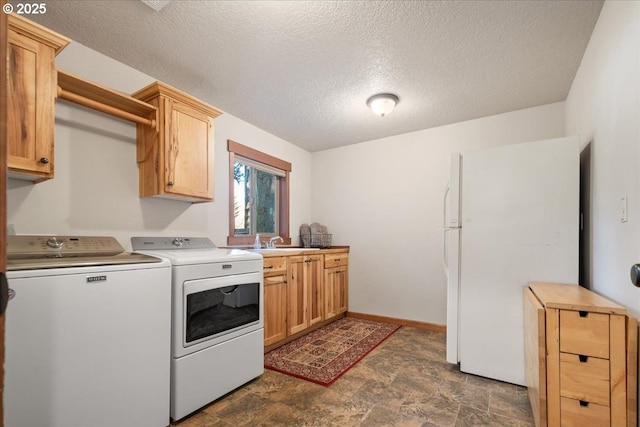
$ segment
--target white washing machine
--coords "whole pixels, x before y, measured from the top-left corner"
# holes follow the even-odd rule
[[[263,258],[258,254],[236,249],[219,249],[207,238],[132,237],[131,242],[134,251],[168,259],[172,265],[172,330],[171,391],[171,418],[177,421],[264,373]]]
[[[116,426],[163,427],[169,424],[171,271],[170,262],[149,256],[126,253],[120,244],[112,237],[34,236],[7,236],[7,275],[11,298],[6,311],[4,412],[6,427],[111,427]]]

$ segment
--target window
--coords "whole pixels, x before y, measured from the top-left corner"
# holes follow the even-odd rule
[[[278,213],[278,179],[285,177],[284,172],[236,155],[234,161],[234,235],[240,236],[260,234],[265,235],[279,235]]]
[[[228,244],[252,244],[256,234],[267,237],[276,236],[281,236],[286,244],[290,244],[289,227],[289,174],[291,170],[291,164],[228,139],[229,163],[229,199],[229,231]]]

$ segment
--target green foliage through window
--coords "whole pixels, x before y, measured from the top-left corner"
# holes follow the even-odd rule
[[[234,161],[234,220],[236,236],[261,234],[268,235],[278,235],[278,182],[280,178],[278,175],[241,161]]]

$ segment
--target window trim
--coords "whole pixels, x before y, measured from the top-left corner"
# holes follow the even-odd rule
[[[291,244],[289,221],[289,210],[290,206],[289,199],[290,188],[289,181],[289,175],[292,169],[291,163],[282,160],[246,146],[232,140],[227,140],[227,147],[229,154],[229,226],[227,242],[228,245],[252,245],[255,239],[255,234],[244,236],[235,236],[234,197],[234,175],[233,175],[235,159],[235,155],[284,171],[284,176],[279,180],[278,197],[278,207],[279,211],[278,220],[278,227],[284,244]]]

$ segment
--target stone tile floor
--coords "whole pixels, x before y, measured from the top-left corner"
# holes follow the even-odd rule
[[[409,427],[480,426],[530,427],[534,425],[526,388],[463,373],[445,361],[445,334],[408,327],[402,327],[332,385],[326,387],[268,370],[260,377],[172,426],[181,427],[280,426],[364,427],[395,426]]]

